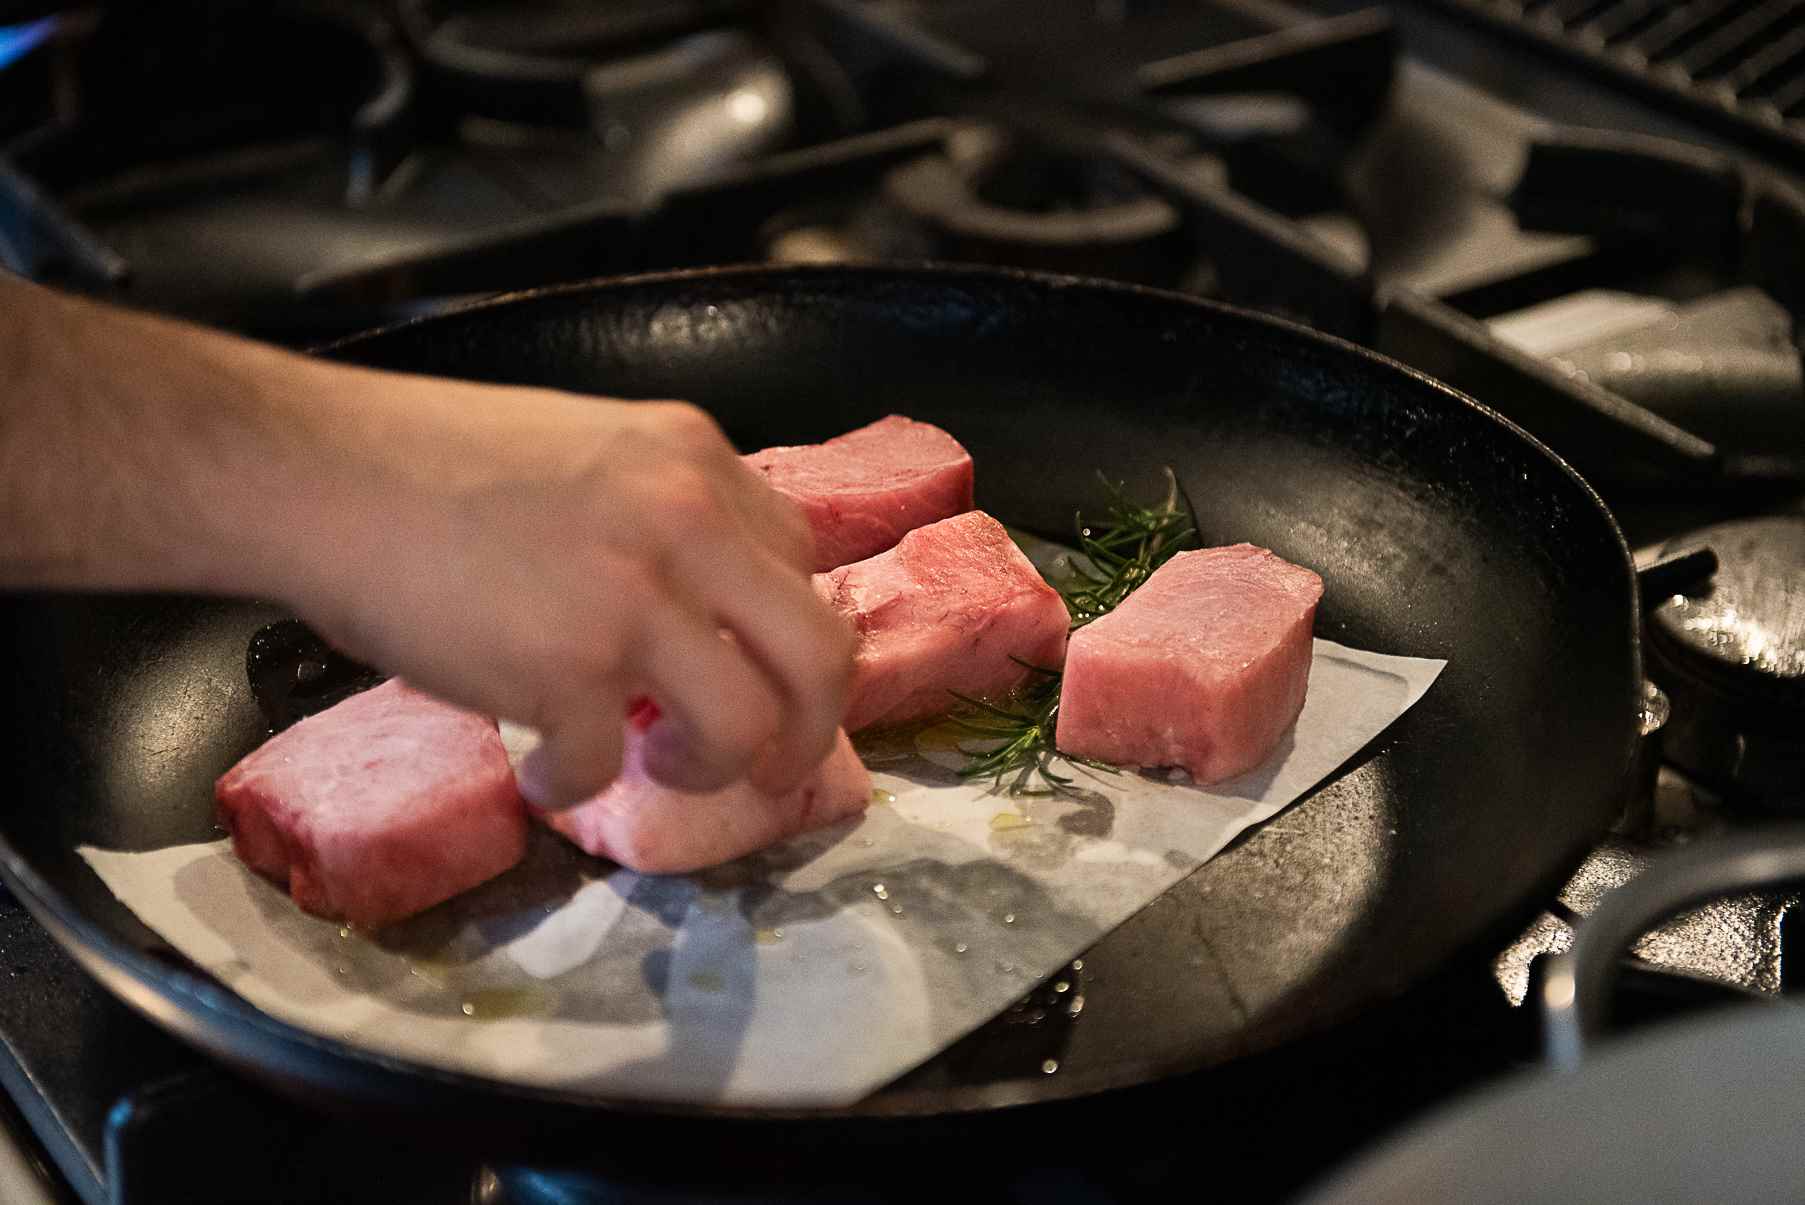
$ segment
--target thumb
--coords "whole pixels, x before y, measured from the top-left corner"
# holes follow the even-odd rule
[[[612,691],[608,697],[586,699],[579,708],[569,709],[542,729],[543,741],[523,758],[517,770],[518,789],[530,804],[544,810],[561,810],[585,801],[609,786],[619,775],[622,764],[624,733],[624,697]]]

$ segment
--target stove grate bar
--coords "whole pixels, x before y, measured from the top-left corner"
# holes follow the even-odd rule
[[[1805,167],[1805,0],[1550,0],[1546,3],[1519,3],[1514,0],[1426,0],[1431,4],[1571,58],[1602,77],[1786,158],[1792,164]]]
[[[1157,97],[1189,96],[1233,92],[1286,92],[1309,100],[1345,106],[1357,95],[1356,108],[1366,108],[1383,97],[1391,79],[1397,46],[1390,17],[1384,10],[1372,8],[1332,17],[1308,20],[1267,33],[1144,64],[1134,76],[1144,94]]]

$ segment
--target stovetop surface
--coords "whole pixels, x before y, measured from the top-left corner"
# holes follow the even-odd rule
[[[1151,200],[1129,171],[1026,170],[976,132],[945,127],[948,91],[930,88],[922,104],[861,101],[860,80],[796,69],[798,47],[768,43],[731,20],[725,35],[582,85],[596,123],[534,128],[484,112],[401,134],[400,153],[359,138],[296,136],[224,162],[215,151],[188,156],[188,178],[122,175],[50,188],[73,216],[134,268],[122,298],[300,344],[441,304],[446,296],[573,275],[739,259],[906,258],[936,252],[1125,276],[1287,310],[1295,295],[1247,295],[1259,280],[1188,258],[1181,232],[1198,218],[1181,193]],[[1426,299],[1563,371],[1606,379],[1626,352],[1611,339],[1691,323],[1708,346],[1738,348],[1739,388],[1761,404],[1704,435],[1723,441],[1796,416],[1798,365],[1788,310],[1738,272],[1669,234],[1619,243],[1575,219],[1567,229],[1524,230],[1519,189],[1533,142],[1577,125],[1682,140],[1778,174],[1793,167],[1771,143],[1704,126],[1458,16],[1459,5],[1409,2],[1387,6],[1398,52],[1386,106],[1341,128],[1266,90],[1184,100],[1199,136],[1177,154],[1193,178],[1255,200],[1346,278]],[[671,1151],[671,1163],[699,1169],[681,1193],[656,1183],[590,1187],[552,1172],[484,1167],[484,1152],[437,1147],[281,1100],[200,1058],[102,992],[8,896],[0,904],[0,1080],[62,1197],[134,1201],[911,1200],[946,1186],[939,1155],[878,1175],[858,1150],[711,1176],[707,1151]],[[1566,947],[1575,921],[1665,846],[1746,822],[1672,769],[1663,771],[1648,808],[1602,846],[1515,945],[1468,961],[1360,1022],[1257,1063],[1173,1081],[993,1132],[977,1121],[959,1181],[1004,1201],[1114,1201],[1189,1190],[1232,1163],[1245,1199],[1280,1200],[1423,1110],[1536,1060],[1535,1018],[1522,1005],[1536,955]],[[1629,1022],[1742,995],[1786,992],[1789,896],[1721,902],[1646,938],[1624,987]],[[1805,488],[1787,478],[1737,490],[1601,483],[1634,547],[1740,513],[1805,513]],[[1200,15],[1176,5],[1111,51],[1137,63],[1295,22],[1297,14],[1259,0],[1228,0]],[[996,217],[1089,207],[1109,212],[1094,241],[1116,240],[1102,259],[1070,261]],[[994,56],[1018,34],[1002,4],[908,6],[924,28]],[[676,106],[707,136],[686,145],[648,117]],[[937,146],[968,178],[897,171]],[[1638,400],[1703,423],[1695,402],[1654,390]],[[584,214],[584,239],[522,237],[566,222]],[[1371,298],[1311,321],[1361,324]],[[1363,6],[1322,0],[1312,8],[1360,22]],[[868,137],[825,167],[811,149]],[[1392,352],[1384,323],[1353,334]],[[812,50],[856,64],[824,40]],[[1367,56],[1359,26],[1340,27]]]

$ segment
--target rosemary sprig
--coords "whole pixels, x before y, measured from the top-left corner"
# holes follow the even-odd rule
[[[1076,582],[1062,589],[1074,630],[1110,612],[1176,553],[1195,543],[1196,530],[1188,503],[1171,468],[1164,469],[1169,487],[1165,498],[1157,507],[1140,507],[1128,501],[1121,486],[1104,481],[1113,498],[1105,521],[1087,526],[1081,513],[1074,518],[1081,557],[1071,560]]]
[[[1004,777],[1014,774],[1015,779],[1009,786],[1010,794],[1043,794],[1028,789],[1029,780],[1037,770],[1053,789],[1070,787],[1072,780],[1050,769],[1059,700],[1061,673],[1015,659],[1032,674],[1030,682],[1015,696],[1012,707],[1002,707],[956,692],[952,692],[966,710],[951,717],[953,723],[975,737],[998,744],[982,751],[959,747],[969,763],[958,772],[964,778],[992,777],[997,788],[1002,788]]]
[[[1105,520],[1087,526],[1081,513],[1074,518],[1082,558],[1070,558],[1075,580],[1060,588],[1075,630],[1112,610],[1172,556],[1197,541],[1190,505],[1170,468],[1165,469],[1169,490],[1158,507],[1141,507],[1128,502],[1121,486],[1104,481],[1113,498]],[[1054,746],[1062,677],[1059,672],[1018,660],[1033,676],[1007,708],[953,692],[965,709],[951,718],[955,724],[990,744],[980,750],[959,749],[969,760],[959,772],[963,778],[991,777],[998,790],[1006,785],[1009,795],[1048,795],[1071,790],[1075,780],[1050,768],[1055,756],[1114,774],[1117,768],[1089,759],[1059,754]],[[1029,789],[1036,774],[1047,786]]]

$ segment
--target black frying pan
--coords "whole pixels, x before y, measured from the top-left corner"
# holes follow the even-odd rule
[[[1555,456],[1477,404],[1395,364],[1299,328],[1183,297],[1139,289],[977,270],[759,270],[649,277],[521,295],[347,342],[329,354],[382,367],[630,396],[690,398],[708,407],[743,448],[821,439],[894,411],[946,426],[975,454],[979,505],[1009,522],[1056,537],[1068,532],[1074,508],[1099,506],[1098,468],[1151,496],[1174,465],[1211,543],[1252,540],[1319,571],[1327,584],[1317,632],[1360,648],[1449,659],[1447,671],[1419,705],[1320,790],[1195,873],[1088,953],[1088,1009],[1077,1024],[989,1027],[836,1119],[930,1117],[1097,1092],[1210,1066],[1287,1042],[1389,998],[1476,943],[1505,939],[1549,896],[1611,820],[1635,749],[1639,675],[1635,581],[1621,534],[1595,494]],[[430,1105],[435,1123],[468,1116],[503,1129],[576,1122],[597,1149],[621,1143],[641,1125],[760,1123],[780,1114],[645,1108],[457,1076],[374,1057],[273,1021],[170,958],[72,854],[77,842],[139,848],[214,838],[210,783],[263,736],[244,676],[247,639],[275,613],[250,603],[140,597],[6,601],[14,665],[0,689],[18,760],[0,822],[0,872],[31,909],[107,985],[156,1021],[224,1059],[298,1093],[367,1105]]]

